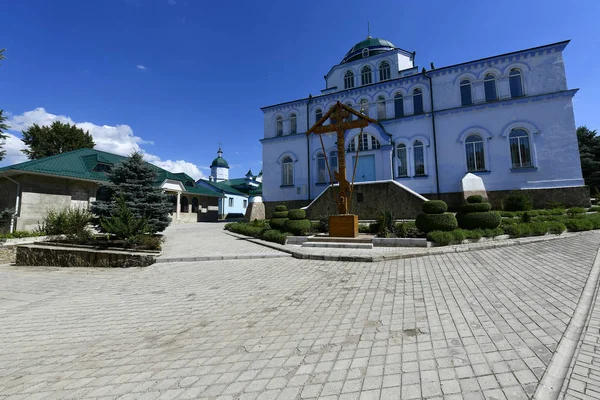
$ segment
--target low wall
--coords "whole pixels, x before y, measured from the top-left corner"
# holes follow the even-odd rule
[[[16,250],[17,246],[11,245],[9,246],[0,246],[0,264],[14,263],[16,258]]]
[[[404,219],[408,219],[415,218],[417,214],[421,212],[421,205],[425,200],[420,196],[394,181],[385,181],[381,182],[360,183],[355,185],[350,208],[350,213],[358,215],[359,219],[363,220],[368,219],[376,219],[380,216],[381,212],[389,211],[393,213],[395,218]],[[325,216],[338,214],[331,191],[333,188],[329,187],[321,195],[310,204],[306,210],[308,218],[313,219],[318,219]],[[333,191],[337,196],[338,190],[336,186]]]
[[[21,245],[17,246],[16,255],[16,266],[47,266],[70,267],[97,267],[114,268],[137,267],[145,267],[155,263],[155,254],[139,253],[124,251],[97,250],[91,249],[41,245],[31,244],[33,245]]]
[[[546,208],[550,206],[554,203],[560,203],[567,207],[590,207],[590,195],[588,186],[581,186],[579,187],[551,188],[543,189],[524,189],[520,191],[532,199],[535,208]],[[488,199],[494,209],[498,210],[502,209],[502,200],[514,191],[506,190],[504,191],[487,191]],[[445,201],[451,209],[457,209],[462,202],[463,197],[461,192],[455,192],[453,193],[440,193],[439,199]],[[423,196],[429,199],[436,199],[439,197],[435,194],[423,194]]]

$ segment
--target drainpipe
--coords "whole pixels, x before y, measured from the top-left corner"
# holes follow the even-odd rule
[[[434,158],[436,178],[436,196],[438,200],[440,197],[440,192],[439,175],[438,164],[437,149],[436,132],[435,115],[434,111],[433,94],[432,78],[427,74],[424,67],[422,71],[423,76],[427,77],[429,79],[430,93],[430,100],[432,123],[433,138],[434,148]]]
[[[3,174],[4,177],[17,185],[16,199],[15,204],[15,211],[11,219],[9,231],[11,233],[13,233],[15,229],[15,221],[19,212],[20,202],[20,183]]]
[[[307,145],[307,159],[308,173],[307,198],[310,202],[311,196],[311,170],[310,165],[311,167],[310,152],[310,143],[309,136],[305,134]],[[306,115],[307,131],[308,131],[310,119],[309,107],[312,101],[312,94],[309,94],[308,101],[306,107]]]

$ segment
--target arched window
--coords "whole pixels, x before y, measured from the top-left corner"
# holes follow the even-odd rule
[[[396,93],[394,99],[394,104],[395,116],[396,118],[403,117],[404,117],[404,101],[403,97],[401,93]]]
[[[485,100],[488,102],[495,101],[497,100],[496,79],[494,75],[492,74],[486,74],[484,78],[484,82]]]
[[[337,151],[331,151],[329,154],[329,163],[332,173],[332,175],[334,175],[334,171],[338,171],[339,173],[338,164],[338,155]]]
[[[283,133],[283,120],[281,116],[278,116],[276,119],[276,134],[277,136],[281,136]]]
[[[293,161],[291,157],[287,156],[283,158],[282,163],[282,186],[293,186],[294,184],[294,178]]]
[[[291,114],[290,119],[290,134],[295,134],[297,131],[297,118],[296,114]]]
[[[199,210],[199,205],[198,198],[194,197],[192,200],[192,213],[197,213]]]
[[[425,175],[425,167],[424,150],[424,146],[422,142],[417,139],[413,144],[414,162],[415,176]]]
[[[344,75],[344,87],[345,89],[349,89],[354,88],[355,84],[354,83],[354,73],[351,71],[347,71]]]
[[[379,69],[380,81],[390,80],[391,76],[390,70],[390,64],[386,61],[384,61],[380,64]]]
[[[326,182],[327,172],[326,164],[324,154],[320,152],[317,156],[317,179],[316,183],[322,183]]]
[[[323,112],[322,109],[319,108],[315,110],[315,123],[319,121],[322,117],[323,116]]]
[[[418,88],[415,88],[413,92],[413,98],[414,114],[421,114],[424,112],[423,105],[423,99],[422,90]]]
[[[510,151],[511,154],[512,168],[523,168],[532,167],[530,142],[528,133],[525,130],[518,128],[511,130],[509,135]]]
[[[187,197],[185,196],[181,196],[180,201],[180,212],[187,213],[188,211],[189,202]]]
[[[369,104],[367,99],[361,99],[360,102],[360,112],[365,115],[368,116],[369,114]]]
[[[471,82],[467,79],[465,79],[460,82],[461,103],[462,105],[463,106],[473,105],[472,97]]]
[[[405,144],[401,143],[397,146],[397,177],[404,177],[408,176],[407,152],[407,148]]]
[[[378,120],[381,120],[386,119],[386,104],[385,97],[380,95],[377,99],[377,110]]]
[[[372,71],[370,67],[366,66],[361,69],[361,84],[363,85],[367,85],[372,83]]]
[[[375,150],[380,148],[380,144],[376,137],[372,135],[367,133],[363,133],[359,144],[359,138],[360,134],[353,137],[350,141],[348,147],[348,152],[355,152],[357,144],[359,147],[359,151]]]
[[[484,171],[486,170],[485,165],[485,158],[483,144],[483,140],[481,136],[477,134],[474,134],[467,137],[465,141],[465,148],[466,154],[467,168],[469,172]]]
[[[518,97],[522,97],[524,95],[523,91],[522,78],[521,70],[514,68],[510,70],[509,76],[510,90],[512,98]]]

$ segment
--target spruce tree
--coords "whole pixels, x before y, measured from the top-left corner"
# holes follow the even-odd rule
[[[144,161],[141,153],[135,152],[113,169],[108,175],[110,183],[107,185],[113,193],[122,195],[127,205],[138,219],[146,218],[150,234],[163,231],[170,223],[170,213],[172,206],[168,196],[163,192],[161,188],[153,185],[156,179],[156,171],[154,167]],[[116,211],[117,205],[113,197],[110,201],[96,201],[92,206],[92,212],[101,218],[109,218],[111,214]]]

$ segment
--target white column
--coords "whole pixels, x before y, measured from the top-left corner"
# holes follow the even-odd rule
[[[179,192],[177,192],[177,198],[176,215],[176,219],[179,220],[180,218],[180,199],[181,193]]]

